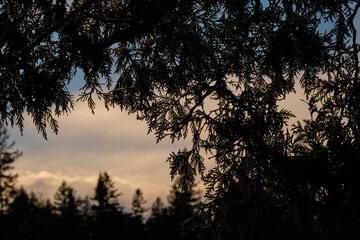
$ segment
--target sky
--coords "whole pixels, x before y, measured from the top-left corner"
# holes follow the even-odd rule
[[[135,189],[140,188],[144,193],[145,198],[150,204],[158,196],[165,200],[170,188],[171,183],[168,165],[165,161],[171,151],[175,151],[186,146],[185,142],[172,145],[168,140],[157,144],[153,135],[147,135],[147,128],[145,123],[136,120],[134,116],[129,116],[118,108],[107,112],[103,106],[98,106],[93,116],[85,103],[77,103],[73,112],[68,116],[59,117],[60,130],[58,135],[49,134],[48,140],[43,139],[42,135],[38,134],[30,119],[26,118],[25,130],[22,137],[17,127],[10,130],[11,139],[15,140],[17,148],[21,150],[24,154],[14,163],[15,171],[18,175],[18,185],[24,186],[26,190],[33,191],[45,198],[51,198],[63,179],[74,188],[79,195],[93,196],[99,173],[105,171],[110,174],[121,194],[120,201],[128,207]]]
[[[34,192],[43,199],[51,199],[63,180],[73,187],[79,196],[93,196],[99,173],[106,171],[114,181],[120,195],[119,199],[123,206],[130,210],[132,196],[138,187],[142,190],[149,207],[159,195],[165,203],[172,184],[169,173],[169,166],[166,160],[171,152],[188,146],[187,142],[183,141],[172,144],[168,139],[156,144],[155,136],[151,133],[147,134],[147,123],[136,120],[136,116],[127,114],[118,108],[106,110],[103,103],[98,101],[93,115],[85,102],[76,102],[74,110],[67,116],[62,116],[57,119],[59,123],[59,132],[56,136],[49,128],[47,141],[37,131],[30,117],[25,117],[25,128],[22,136],[17,127],[9,128],[10,141],[15,141],[15,145],[23,154],[14,164],[14,172],[18,174],[17,185]],[[69,88],[75,99],[82,82],[82,75],[78,73]]]
[[[122,194],[119,199],[123,206],[130,209],[132,195],[138,187],[143,191],[149,207],[159,195],[165,203],[172,183],[169,174],[169,167],[166,159],[172,151],[176,151],[190,145],[187,140],[172,144],[169,140],[164,140],[157,144],[153,134],[147,134],[147,127],[145,122],[138,121],[134,115],[129,115],[117,108],[106,111],[102,103],[98,103],[94,115],[89,110],[86,103],[77,102],[73,111],[67,116],[63,116],[58,119],[60,130],[58,135],[52,134],[50,128],[48,132],[48,140],[46,140],[38,133],[29,117],[25,117],[25,129],[22,137],[17,127],[9,129],[10,139],[15,141],[16,147],[24,153],[14,164],[14,172],[18,174],[17,186],[23,186],[26,190],[34,192],[43,199],[52,198],[63,179],[74,188],[79,196],[93,196],[99,173],[106,171],[113,179],[116,187]],[[300,99],[305,99],[303,92],[297,82],[296,93],[291,94],[283,101],[279,103],[279,107],[291,110],[297,116],[290,123],[308,118],[307,105]],[[76,76],[70,88],[71,92],[75,95],[82,84],[81,75]]]
[[[67,116],[61,116],[58,120],[60,129],[58,135],[53,134],[49,128],[48,133],[47,141],[37,131],[29,117],[25,118],[25,129],[22,137],[18,128],[9,129],[10,139],[15,141],[16,147],[24,154],[14,163],[15,171],[18,175],[17,186],[23,186],[26,190],[34,192],[43,199],[52,198],[63,179],[74,188],[79,196],[93,196],[99,173],[106,171],[113,179],[116,187],[122,195],[118,198],[124,207],[130,210],[132,195],[138,187],[143,191],[149,208],[158,196],[165,202],[172,184],[169,173],[169,167],[166,159],[172,151],[176,151],[190,145],[188,140],[172,143],[167,139],[162,141],[157,144],[153,133],[147,134],[146,122],[138,121],[134,115],[129,115],[118,108],[111,109],[107,111],[104,107],[102,101],[98,103],[93,116],[86,103],[77,102],[73,111]],[[299,100],[303,97],[300,89],[296,94],[292,94],[279,105],[291,109],[302,119],[306,117],[306,104]],[[76,84],[71,87],[75,93],[78,86]],[[79,82],[79,76],[73,81]]]

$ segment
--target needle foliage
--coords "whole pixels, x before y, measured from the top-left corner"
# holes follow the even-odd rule
[[[191,148],[170,154],[169,160],[171,177],[181,176],[179,184],[185,188],[194,181],[195,175],[200,175],[206,187],[207,204],[199,205],[200,213],[205,214],[212,229],[222,229],[217,232],[220,239],[287,239],[293,236],[308,239],[322,239],[349,238],[360,224],[360,181],[355,177],[359,169],[360,151],[359,147],[360,121],[359,49],[356,19],[360,5],[358,1],[314,0],[241,0],[164,0],[62,1],[2,1],[0,13],[0,43],[1,51],[0,80],[1,88],[0,113],[2,121],[23,128],[24,114],[28,113],[41,133],[46,137],[47,124],[57,133],[58,126],[54,116],[68,113],[73,108],[73,99],[67,88],[77,70],[84,72],[84,85],[79,99],[87,101],[91,110],[95,108],[94,95],[104,99],[106,107],[118,106],[148,123],[149,132],[154,132],[158,141],[168,137],[173,141],[189,137],[192,141]],[[300,82],[309,107],[310,118],[289,127],[286,122],[294,115],[288,110],[279,108],[278,102],[294,91],[295,81]],[[206,158],[215,160],[214,168],[206,169],[204,162]],[[119,74],[112,89],[111,73]],[[103,84],[111,90],[103,89]]]

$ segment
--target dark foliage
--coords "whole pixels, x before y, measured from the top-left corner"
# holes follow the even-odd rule
[[[114,183],[110,177],[106,172],[103,173],[100,173],[99,176],[97,185],[95,189],[95,195],[93,199],[95,203],[93,210],[95,211],[97,215],[102,215],[107,213],[110,212],[121,210],[118,200],[118,198],[121,194],[116,192],[119,191],[115,188]]]
[[[54,209],[57,215],[57,223],[54,225],[57,225],[58,231],[57,237],[60,239],[69,239],[73,238],[80,239],[80,226],[78,204],[75,197],[75,190],[64,181],[63,181],[54,196]]]
[[[98,182],[95,190],[95,194],[93,199],[94,205],[92,206],[94,214],[94,220],[91,226],[93,233],[95,239],[119,238],[122,236],[127,234],[122,230],[126,225],[126,217],[120,204],[118,198],[121,194],[116,192],[118,191],[115,187],[114,183],[110,176],[105,172],[99,174]]]
[[[75,196],[75,190],[63,180],[54,196],[54,205],[48,200],[45,201],[41,200],[33,193],[28,194],[23,188],[17,189],[12,202],[8,205],[6,213],[0,215],[0,222],[1,230],[0,237],[6,239],[60,239],[76,239],[99,240],[115,238],[118,239],[152,239],[156,240],[179,239],[203,239],[201,234],[197,233],[197,238],[187,238],[180,229],[187,219],[194,215],[193,206],[194,200],[198,198],[198,193],[193,190],[183,192],[174,185],[169,196],[170,206],[164,206],[159,198],[154,202],[152,210],[152,214],[145,220],[144,212],[146,211],[144,205],[145,201],[141,189],[136,189],[133,200],[133,214],[127,213],[120,206],[118,200],[118,194],[111,196],[112,202],[117,204],[100,211],[98,200],[90,201],[88,196],[81,200]],[[106,173],[100,174],[99,181],[105,181],[104,186],[110,187],[106,192],[116,191],[109,175]],[[97,190],[95,196],[100,197]],[[98,183],[96,189],[100,188]],[[181,213],[184,208],[185,212]]]
[[[9,203],[15,192],[14,189],[15,182],[17,175],[12,173],[13,166],[12,165],[15,160],[22,155],[20,151],[14,148],[14,143],[8,143],[9,135],[7,134],[7,130],[4,126],[0,124],[0,215],[3,215],[7,210]]]
[[[145,0],[111,1],[77,0],[72,2],[35,0],[31,1],[1,1],[0,6],[0,95],[0,113],[2,121],[23,128],[23,114],[29,113],[38,129],[46,138],[46,125],[56,132],[58,127],[53,115],[65,114],[72,109],[73,100],[67,89],[68,84],[77,70],[83,71],[85,80],[80,99],[88,102],[90,109],[94,111],[95,104],[92,98],[94,94],[105,99],[106,107],[117,105],[148,123],[149,131],[154,131],[158,141],[167,137],[174,141],[188,137],[192,139],[192,148],[171,154],[168,160],[171,168],[171,177],[181,176],[179,184],[185,191],[199,174],[207,187],[206,202],[198,205],[198,218],[203,219],[203,227],[216,233],[218,239],[350,239],[356,235],[360,222],[360,181],[356,176],[360,169],[360,118],[359,47],[355,22],[360,6],[359,1],[349,0],[280,0],[276,1],[248,0]],[[305,94],[311,118],[289,127],[286,122],[294,115],[286,109],[279,109],[278,103],[294,90],[295,81],[299,81]],[[101,85],[111,86],[110,75],[114,72],[120,75],[113,90],[105,92]],[[204,152],[215,161],[214,167],[206,170]]]

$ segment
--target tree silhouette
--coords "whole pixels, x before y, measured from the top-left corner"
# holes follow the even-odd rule
[[[99,174],[97,185],[95,189],[95,195],[93,199],[95,202],[93,208],[96,213],[96,214],[101,215],[109,212],[118,211],[120,206],[119,205],[118,198],[121,194],[116,192],[119,191],[115,188],[114,183],[110,177],[106,172]]]
[[[11,204],[9,208],[9,210],[11,213],[18,212],[25,215],[33,209],[36,205],[37,200],[36,199],[33,195],[31,196],[30,197],[22,186],[19,190],[18,190],[13,202]]]
[[[151,214],[147,220],[146,225],[148,232],[148,238],[151,239],[158,239],[156,240],[168,239],[174,237],[173,234],[169,228],[168,213],[167,209],[162,201],[160,197],[157,197],[155,201],[152,205],[151,212]]]
[[[113,48],[117,43],[131,41],[147,32],[153,32],[161,21],[174,7],[175,2],[166,0],[152,1],[95,1],[91,0],[79,1],[44,1],[38,0],[25,2],[17,0],[5,0],[0,2],[0,27],[1,71],[0,75],[1,89],[0,115],[3,122],[7,121],[12,125],[17,125],[23,131],[24,111],[29,114],[38,130],[46,137],[46,128],[48,124],[54,132],[58,132],[58,123],[54,116],[68,113],[73,109],[74,101],[67,87],[78,69],[83,70],[85,83],[80,95],[82,100],[88,100],[89,107],[93,109],[95,105],[91,94],[98,94],[103,95],[100,77],[105,77],[107,89],[111,86],[110,72],[112,68],[113,52],[117,47]],[[120,55],[129,53],[125,48]],[[118,51],[123,47],[119,46]]]
[[[143,220],[143,214],[148,210],[143,206],[146,202],[144,199],[143,193],[140,189],[136,189],[134,194],[133,195],[131,208],[132,212],[132,216],[129,222],[129,225],[130,229],[129,229],[131,238],[138,239],[143,239],[147,237],[146,233],[145,232],[145,226]]]
[[[149,219],[155,219],[161,216],[166,215],[166,211],[167,212],[163,202],[162,201],[160,197],[157,197],[155,201],[152,205],[151,210],[151,215]]]
[[[127,233],[124,229],[126,225],[126,221],[127,219],[125,214],[123,214],[123,209],[120,205],[118,199],[120,195],[114,185],[114,183],[108,174],[105,172],[99,174],[97,185],[95,189],[95,195],[92,200],[95,202],[92,207],[94,211],[95,217],[92,228],[93,233],[95,239],[101,239],[113,237],[127,236]]]
[[[179,186],[178,179],[173,185],[170,192],[170,196],[169,194],[168,199],[170,205],[168,211],[169,211],[169,215],[173,216],[179,220],[179,221],[183,221],[189,218],[193,215],[194,211],[194,206],[196,202],[200,200],[200,192],[195,190],[196,185],[194,184],[188,185],[188,186],[185,190],[180,188]]]
[[[63,181],[54,195],[54,204],[56,209],[61,216],[63,216],[76,215],[78,210],[77,211],[77,206],[75,198],[75,190],[64,181]]]
[[[143,193],[140,189],[136,189],[132,199],[132,204],[131,208],[135,217],[139,217],[141,220],[141,218],[143,214],[147,209],[144,206],[144,205],[146,202],[144,199]]]
[[[32,224],[28,221],[34,221],[36,217],[37,207],[38,209],[37,200],[34,195],[29,196],[25,190],[21,187],[18,191],[15,197],[13,202],[9,205],[9,213],[16,221],[15,226],[8,226],[14,229],[8,233],[8,237],[13,236],[16,240],[21,238],[25,239],[31,239]]]
[[[147,122],[150,131],[154,132],[158,141],[167,138],[176,141],[187,137],[192,139],[192,148],[172,153],[168,159],[172,177],[181,176],[179,183],[185,191],[198,174],[206,185],[206,203],[199,205],[201,214],[208,217],[205,226],[223,235],[218,238],[257,238],[348,239],[355,234],[359,224],[360,182],[356,176],[359,171],[359,112],[359,51],[356,21],[360,6],[359,0],[301,0],[297,1],[227,0],[191,0],[97,1],[88,0],[67,2],[63,1],[4,1],[0,4],[1,88],[0,114],[3,121],[23,128],[23,112],[29,113],[38,129],[46,137],[46,124],[56,132],[58,127],[53,115],[65,114],[72,109],[73,101],[66,87],[78,68],[84,72],[85,80],[80,99],[88,102],[90,109],[94,111],[93,93],[105,99],[106,107],[117,105]],[[310,118],[289,128],[288,121],[293,115],[290,111],[279,107],[279,102],[295,91],[295,81],[300,83],[309,107]],[[108,90],[111,85],[110,75],[113,70],[120,75],[113,90],[106,92],[101,89],[100,77],[104,77]],[[213,167],[205,170],[205,156],[215,161]],[[104,209],[104,202],[95,195],[95,208]],[[240,213],[251,218],[248,223],[237,217]],[[264,228],[264,233],[256,232],[256,227]],[[232,198],[240,204],[231,205]],[[278,213],[284,217],[279,222]]]
[[[7,209],[9,202],[11,196],[15,194],[14,188],[15,180],[17,176],[10,171],[13,169],[12,163],[22,154],[18,150],[14,149],[14,143],[8,143],[9,136],[5,127],[0,124],[0,215],[4,214]]]
[[[1,236],[10,239],[45,239],[49,238],[56,239],[61,239],[58,231],[59,223],[54,214],[53,207],[48,199],[46,202],[40,200],[32,191],[29,195],[22,187],[17,190],[14,200],[9,207],[8,221],[4,228],[5,232],[2,231]]]
[[[188,187],[182,190],[179,185],[180,178],[175,181],[170,191],[170,195],[168,197],[169,205],[167,215],[168,213],[168,221],[170,222],[169,226],[171,234],[171,239],[191,239],[195,238],[189,234],[189,236],[184,236],[184,233],[189,232],[193,227],[188,224],[190,219],[195,213],[195,203],[200,200],[200,192],[195,190],[196,185],[192,183],[186,186]]]
[[[63,239],[76,238],[78,239],[80,236],[80,227],[78,205],[75,196],[75,190],[64,181],[63,180],[57,191],[54,195],[54,203],[55,209],[59,217],[59,222],[57,227],[58,229],[57,233],[58,237]]]
[[[179,9],[188,9],[187,14],[169,16],[166,20],[168,34],[156,33],[134,42],[131,46],[133,54],[127,57],[129,64],[122,66],[122,74],[113,93],[113,100],[129,112],[137,113],[138,118],[147,121],[150,131],[154,131],[158,141],[167,137],[174,141],[188,136],[193,140],[191,149],[172,153],[168,160],[170,164],[172,177],[181,176],[180,185],[185,188],[188,182],[194,181],[195,175],[200,174],[207,188],[207,204],[200,206],[206,215],[212,216],[210,225],[219,231],[228,229],[226,236],[244,237],[291,238],[295,236],[308,239],[320,238],[324,239],[347,238],[352,234],[359,222],[358,197],[359,182],[354,177],[359,169],[356,159],[360,156],[358,148],[359,103],[359,51],[354,20],[360,7],[358,1],[255,1],[213,1],[184,5]],[[278,102],[294,91],[294,81],[299,81],[304,90],[312,118],[289,128],[286,123],[293,115],[289,110],[279,108]],[[292,226],[289,232],[273,229],[270,236],[262,235],[251,226],[273,226],[267,218],[274,213],[274,222],[279,214],[284,214],[284,224],[275,227]],[[241,224],[236,217],[244,210],[247,216],[253,217],[255,225]],[[215,161],[215,167],[205,171],[202,149]],[[242,208],[236,208],[235,212],[226,209],[227,198],[243,202]],[[251,186],[251,197],[241,194]],[[224,218],[215,216],[217,211],[228,214]],[[327,30],[318,27],[325,21]],[[275,210],[261,211],[266,206]],[[259,204],[254,206],[250,202]]]

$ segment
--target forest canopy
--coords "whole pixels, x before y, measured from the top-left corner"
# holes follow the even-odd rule
[[[154,132],[158,141],[168,137],[174,141],[187,137],[193,141],[190,149],[171,154],[168,160],[172,177],[181,176],[180,185],[185,188],[200,174],[207,188],[207,203],[199,206],[199,214],[209,217],[211,227],[221,229],[222,239],[265,238],[286,239],[293,234],[308,239],[321,239],[350,238],[360,223],[360,181],[355,177],[360,168],[360,123],[359,46],[355,21],[360,5],[358,1],[340,0],[240,0],[122,0],[104,1],[86,0],[70,1],[4,1],[0,2],[0,82],[1,86],[0,113],[2,122],[23,128],[24,115],[29,114],[38,130],[45,138],[48,124],[56,134],[58,126],[55,116],[70,113],[75,101],[67,88],[77,71],[84,72],[84,82],[79,99],[87,102],[93,112],[95,107],[94,97],[102,98],[107,108],[117,106],[147,122],[150,131]],[[307,101],[310,118],[289,127],[286,122],[294,115],[288,110],[279,108],[278,103],[294,90],[295,81],[299,81]],[[216,167],[205,170],[204,153],[216,161]],[[120,77],[114,80],[110,77],[113,72]],[[208,100],[214,105],[207,107]]]

